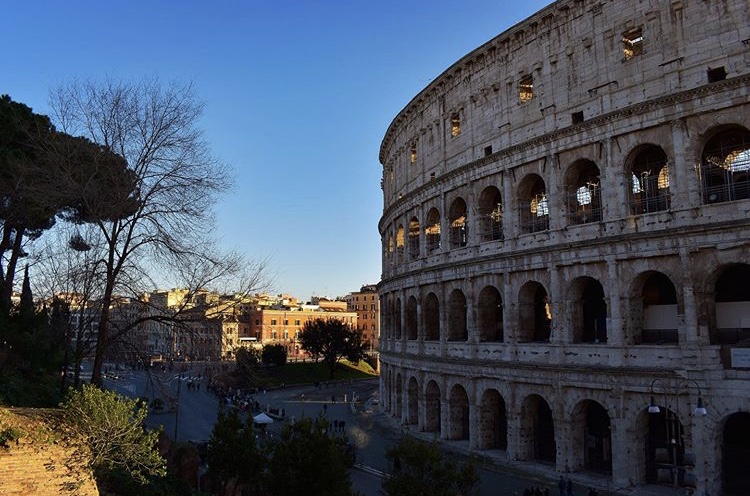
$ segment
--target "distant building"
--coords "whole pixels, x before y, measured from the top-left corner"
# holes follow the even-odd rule
[[[287,349],[287,354],[290,359],[301,358],[305,353],[300,349],[299,336],[306,323],[319,319],[327,320],[336,319],[356,328],[358,317],[356,312],[352,312],[347,310],[345,301],[337,301],[313,298],[314,303],[304,304],[298,303],[296,299],[289,298],[278,301],[274,304],[258,304],[254,309],[250,310],[248,316],[249,324],[246,332],[240,334],[239,339],[241,346],[251,346],[259,348],[268,344],[283,344]]]
[[[353,292],[345,297],[347,305],[348,311],[357,313],[358,322],[357,329],[361,330],[363,340],[366,344],[366,349],[373,352],[378,349],[378,345],[380,330],[380,304],[379,297],[376,285],[365,285],[357,292]]]

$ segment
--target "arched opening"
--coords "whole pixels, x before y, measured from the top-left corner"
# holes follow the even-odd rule
[[[403,225],[398,225],[396,232],[396,255],[398,261],[404,261],[405,239],[405,233]]]
[[[531,281],[524,284],[521,288],[519,295],[519,338],[521,342],[548,342],[550,338],[552,317],[551,312],[550,299],[544,287],[538,282]]]
[[[416,297],[410,296],[407,301],[406,312],[406,326],[407,340],[418,340],[418,327],[417,306],[417,302]]]
[[[567,212],[570,224],[575,225],[602,221],[602,213],[600,172],[595,163],[589,160],[579,160],[570,167],[566,175],[567,207]]]
[[[725,128],[712,137],[706,144],[703,151],[701,163],[701,181],[704,203],[714,203],[739,200],[750,198],[750,131],[740,126],[734,126]]]
[[[745,340],[750,340],[750,265],[744,264],[735,264],[726,268],[716,282],[715,291],[715,313],[716,329],[711,339],[714,344],[735,344]]]
[[[425,389],[425,421],[424,430],[427,432],[436,432],[440,433],[441,427],[441,400],[440,389],[435,381],[429,381]]]
[[[722,455],[722,479],[723,495],[728,496],[745,496],[750,494],[750,428],[750,412],[739,412],[730,416],[724,424],[723,432]]]
[[[581,277],[574,282],[575,302],[573,311],[574,319],[574,341],[585,343],[599,343],[607,341],[607,306],[603,287],[599,281],[590,277]]]
[[[612,474],[612,455],[610,419],[606,409],[597,402],[588,400],[579,405],[578,413],[574,414],[575,420],[578,424],[580,418],[580,425],[575,428],[579,429],[580,436],[576,436],[583,455],[583,468],[590,471],[608,474]]]
[[[466,299],[462,291],[458,289],[454,289],[451,293],[449,299],[448,332],[448,341],[468,341]]]
[[[440,214],[436,208],[432,208],[428,212],[425,229],[426,247],[428,252],[432,252],[440,248],[440,236],[441,232],[440,221]]]
[[[434,293],[429,293],[424,300],[423,310],[424,330],[425,334],[424,339],[427,341],[438,341],[440,338],[440,330],[439,303],[437,297]]]
[[[672,344],[678,342],[677,326],[678,320],[678,312],[677,297],[675,287],[667,276],[658,272],[651,272],[645,281],[642,288],[643,315],[642,334],[642,343],[657,344]]]
[[[690,485],[691,481],[685,480],[685,465],[692,463],[691,457],[685,457],[684,429],[677,414],[659,403],[659,413],[648,413],[648,432],[646,442],[646,482],[669,485]]]
[[[493,286],[486,286],[479,294],[478,300],[477,317],[477,321],[479,333],[479,340],[482,342],[502,342],[504,338],[503,321],[503,307],[501,295],[497,289]]]
[[[457,198],[452,203],[449,210],[450,234],[450,244],[451,248],[457,248],[466,246],[468,242],[467,225],[467,209],[465,201],[461,198]]]
[[[416,217],[412,217],[409,223],[409,231],[408,235],[409,243],[409,255],[411,259],[415,259],[419,258],[420,252],[420,225],[419,221]]]
[[[518,196],[519,200],[519,213],[520,225],[522,233],[532,233],[542,231],[549,229],[549,206],[548,202],[545,182],[540,176],[533,174],[523,179],[519,186]]]
[[[418,425],[418,404],[419,390],[416,378],[412,377],[408,380],[407,391],[407,408],[406,423],[410,425]]]
[[[454,385],[451,391],[449,399],[449,426],[448,439],[453,440],[464,440],[469,438],[469,402],[467,393],[463,387],[459,385]]]
[[[670,181],[667,157],[661,147],[653,145],[646,145],[638,150],[632,160],[632,164],[630,168],[629,199],[630,211],[633,215],[637,215],[670,209],[670,198],[669,189]]]
[[[479,449],[492,449],[507,450],[507,415],[505,401],[497,390],[489,389],[482,396],[479,415],[480,419],[479,430]]]
[[[479,212],[481,236],[481,241],[494,241],[503,239],[503,206],[500,191],[494,185],[486,188],[481,192],[479,200]]]
[[[556,460],[556,445],[553,419],[551,410],[547,402],[541,397],[537,395],[530,395],[523,402],[521,425],[519,436],[521,440],[520,453],[522,459],[531,460],[554,464]]]

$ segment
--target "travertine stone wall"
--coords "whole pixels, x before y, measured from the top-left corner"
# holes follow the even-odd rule
[[[601,480],[618,488],[658,481],[662,453],[651,438],[665,437],[653,427],[647,410],[652,394],[680,420],[681,449],[696,457],[690,472],[699,490],[719,495],[725,482],[722,466],[724,429],[738,413],[750,411],[750,371],[729,358],[750,331],[750,300],[736,287],[727,301],[726,284],[740,286],[750,262],[750,8],[747,0],[655,1],[557,1],[463,57],[425,88],[394,118],[382,141],[384,211],[379,224],[383,246],[381,293],[381,352],[383,399],[391,414],[420,430],[435,431],[446,440],[467,439],[473,449],[501,449],[509,459],[552,464],[557,472],[596,472],[599,453],[610,457]],[[602,425],[606,417],[610,433],[591,440],[585,433]],[[691,415],[699,394],[710,413],[703,418]]]

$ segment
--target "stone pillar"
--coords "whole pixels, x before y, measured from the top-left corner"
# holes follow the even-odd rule
[[[708,335],[698,337],[698,320],[697,309],[693,286],[690,256],[688,251],[685,247],[681,247],[679,252],[680,258],[682,276],[683,306],[683,332],[685,343],[690,346],[694,346],[698,344],[709,344]]]
[[[469,409],[469,449],[479,449],[481,438],[481,408],[477,397],[478,385],[476,380],[471,380],[471,382],[467,384],[468,389],[467,393],[469,397],[468,405]]]
[[[668,151],[673,155],[673,163],[668,163],[669,169],[671,204],[675,210],[686,208],[702,204],[700,182],[697,177],[692,160],[695,155],[691,147],[686,124],[683,119],[671,121],[672,150]]]
[[[630,186],[629,175],[629,171],[622,167],[612,167],[604,166],[604,164],[624,164],[623,157],[617,155],[618,146],[613,146],[613,138],[601,140],[602,153],[600,155],[603,159],[603,163],[598,164],[601,176],[602,212],[602,219],[622,219],[629,215],[629,196],[627,193]]]
[[[641,457],[634,458],[635,454],[630,450],[643,450],[643,440],[639,440],[636,436],[632,436],[632,440],[628,438],[626,425],[624,419],[610,417],[610,426],[612,449],[612,468],[613,466],[612,480],[614,487],[628,487],[636,483],[640,480],[635,467],[636,463]]]
[[[476,278],[466,278],[463,287],[466,299],[466,310],[467,342],[471,344],[476,345],[479,341],[477,326],[476,312],[477,304],[476,298],[477,296],[477,292],[475,287],[476,283]]]
[[[610,346],[621,346],[625,345],[624,326],[622,316],[622,301],[620,297],[621,291],[626,292],[621,287],[618,271],[618,265],[614,256],[608,256],[605,258],[607,266],[607,280],[605,285],[607,306],[609,316],[607,319],[607,344]]]
[[[513,295],[512,290],[510,273],[506,272],[503,276],[502,299],[503,297],[503,326],[504,342],[516,344],[518,341],[518,307],[515,295]]]
[[[507,460],[518,460],[525,459],[522,454],[526,452],[521,446],[526,442],[521,438],[523,438],[521,430],[521,419],[520,415],[515,409],[511,412],[509,408],[510,404],[506,403],[507,431]]]
[[[519,226],[519,210],[517,200],[513,193],[514,189],[517,185],[513,174],[503,173],[501,177],[502,182],[501,186],[503,209],[503,232],[505,241],[509,240],[516,239],[520,231]]]
[[[561,228],[567,225],[568,221],[561,213],[566,211],[564,204],[568,193],[565,189],[563,185],[559,184],[558,179],[564,175],[559,172],[559,160],[557,154],[543,158],[543,163],[541,172],[541,176],[545,183],[545,188],[549,214],[549,231],[553,231]],[[562,191],[565,192],[561,195],[557,193]]]
[[[561,269],[556,266],[551,266],[548,271],[549,276],[548,297],[550,301],[550,310],[552,317],[551,328],[550,343],[561,344],[567,344],[572,341],[570,333],[569,321],[567,306],[563,300],[563,291],[561,287],[559,272]]]

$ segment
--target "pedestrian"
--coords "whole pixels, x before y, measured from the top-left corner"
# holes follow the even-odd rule
[[[324,414],[327,413],[327,405],[325,404],[323,404],[323,408]]]
[[[335,395],[331,395],[331,403],[334,404],[335,404]]]

